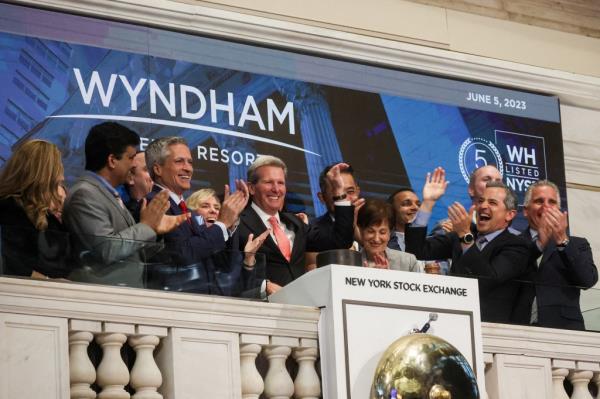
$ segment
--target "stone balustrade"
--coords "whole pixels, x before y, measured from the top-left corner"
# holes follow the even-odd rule
[[[39,398],[159,399],[197,397],[258,399],[321,398],[321,383],[319,375],[317,328],[320,311],[314,308],[134,289],[20,279],[0,278],[0,398]],[[487,395],[489,399],[521,398],[582,399],[600,398],[597,393],[600,386],[600,334],[484,323],[483,337]],[[122,359],[123,346],[135,354]],[[97,359],[87,354],[98,350]]]

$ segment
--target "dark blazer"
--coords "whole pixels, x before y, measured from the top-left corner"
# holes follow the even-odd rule
[[[505,323],[510,323],[520,285],[516,280],[523,277],[528,272],[529,256],[529,245],[523,238],[516,236],[505,230],[490,242],[480,251],[475,244],[463,254],[459,237],[453,232],[446,235],[439,235],[425,238],[426,228],[413,227],[407,230],[405,238],[407,251],[416,255],[418,259],[435,259],[452,258],[452,265],[450,271],[450,275],[478,278],[481,316],[482,321]]]
[[[305,252],[319,252],[331,249],[349,248],[352,244],[352,239],[354,212],[354,206],[336,206],[335,213],[335,225],[332,233],[330,228],[325,229],[318,225],[307,225],[293,214],[285,212],[279,212],[280,219],[287,227],[295,232],[295,236],[289,263],[281,253],[274,240],[269,236],[258,251],[264,258],[266,262],[265,277],[273,282],[283,286],[305,273]],[[239,225],[235,233],[238,248],[242,252],[250,234],[254,234],[255,237],[266,230],[266,226],[250,205],[241,214]],[[260,254],[256,262],[261,261]]]
[[[328,212],[313,221],[309,224],[314,227],[319,234],[333,241],[330,243],[334,244],[336,249],[350,248],[352,246],[354,239],[354,232],[353,228],[349,229],[347,227],[347,221],[343,221],[343,223],[335,223],[330,212]],[[347,217],[347,212],[344,212],[344,209],[337,209],[333,211],[341,214],[337,217]]]
[[[0,274],[23,276],[29,277],[34,270],[52,278],[67,277],[70,271],[69,262],[69,255],[70,249],[69,236],[61,222],[51,214],[47,215],[48,228],[44,231],[38,231],[28,217],[23,209],[11,198],[0,199],[0,212],[1,248],[2,261],[0,269]]]
[[[537,298],[538,325],[545,327],[584,330],[585,328],[580,306],[580,291],[594,286],[598,280],[598,272],[593,260],[592,252],[589,242],[584,238],[573,236],[569,237],[570,242],[564,249],[559,251],[554,242],[549,243],[542,254],[532,240],[529,227],[521,234],[530,244],[530,268],[531,272],[528,278],[532,283],[524,286],[519,299],[519,307],[514,316],[528,325],[530,321],[533,297]],[[537,259],[542,256],[539,266],[537,264]]]
[[[195,263],[216,253],[225,249],[225,242],[222,230],[217,226],[206,227],[205,225],[199,225],[193,216],[187,222],[181,223],[179,226],[170,232],[159,237],[165,243],[165,249],[173,258],[174,263],[178,265],[189,265]],[[166,213],[168,215],[180,215],[183,213],[179,206],[171,199],[169,199],[170,205]],[[148,203],[163,189],[155,184],[152,190],[147,197]]]
[[[195,218],[191,217],[188,222],[181,223],[175,230],[158,237],[164,244],[164,249],[158,254],[152,257],[148,265],[146,283],[149,288],[174,291],[236,296],[243,290],[242,267],[242,256],[238,253],[224,253],[225,242],[221,228],[217,226],[206,227],[205,225],[199,225]],[[183,210],[170,198],[170,205],[166,215],[181,215]],[[155,185],[147,197],[149,203],[162,188]]]

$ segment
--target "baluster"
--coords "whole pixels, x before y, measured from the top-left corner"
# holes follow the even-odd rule
[[[155,335],[137,335],[129,337],[128,344],[133,348],[136,353],[136,358],[135,363],[131,371],[131,386],[135,389],[135,393],[132,399],[162,399],[162,395],[157,392],[162,383],[162,375],[155,361],[153,354],[154,350],[160,341],[159,337]]]
[[[593,376],[592,382],[596,385],[597,389],[597,392],[596,399],[600,399],[600,374],[599,372],[595,372],[597,373],[594,373],[594,378]]]
[[[568,376],[569,381],[573,384],[573,392],[570,399],[593,399],[588,389],[588,385],[590,381],[593,376],[593,371],[571,370]]]
[[[489,353],[484,353],[483,359],[484,363],[484,373],[487,374],[488,370],[492,367],[494,358],[493,354]],[[480,391],[481,399],[488,399],[489,397],[487,391],[483,390],[484,391]],[[486,390],[490,388],[486,386]]]
[[[96,392],[91,389],[89,385],[93,384],[96,378],[96,372],[94,367],[88,356],[87,348],[93,337],[92,332],[82,331],[69,332],[69,353],[70,375],[70,395],[71,399],[92,399],[96,398]]]
[[[129,373],[127,368],[121,357],[120,350],[123,344],[127,340],[127,336],[122,333],[103,333],[96,337],[96,340],[102,348],[103,354],[102,359],[97,369],[97,380],[98,384],[102,389],[98,396],[99,399],[129,399],[130,395],[124,390],[124,386],[128,384],[129,380]]]
[[[563,385],[565,377],[569,374],[569,370],[564,368],[553,368],[552,371],[553,395],[553,399],[569,399],[569,398],[565,390]]]
[[[256,359],[262,348],[261,345],[250,343],[240,345],[240,364],[242,396],[243,399],[258,399],[264,390],[264,383],[262,378],[256,367]]]
[[[283,343],[287,339],[275,339],[278,337],[272,337],[271,342],[272,346],[265,347],[263,351],[269,362],[269,366],[267,374],[264,381],[265,387],[264,393],[268,399],[288,399],[294,394],[294,384],[285,364],[287,358],[291,352],[290,346],[286,345],[278,345],[278,343]],[[298,341],[296,338],[294,347],[298,345]]]
[[[294,385],[294,397],[298,399],[316,399],[320,397],[321,391],[321,386],[319,377],[315,369],[315,362],[318,357],[317,340],[302,340],[302,344],[306,346],[294,349],[293,356],[296,360],[298,364],[298,371]]]

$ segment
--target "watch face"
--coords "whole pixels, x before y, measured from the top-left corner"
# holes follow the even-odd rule
[[[463,243],[468,244],[472,243],[474,241],[474,237],[473,234],[469,233],[468,233],[464,235],[461,240]]]

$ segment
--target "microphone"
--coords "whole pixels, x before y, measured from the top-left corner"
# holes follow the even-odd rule
[[[438,314],[436,313],[430,313],[429,315],[429,319],[424,325],[418,332],[421,333],[426,333],[430,328],[431,327],[430,323],[437,320],[438,318]]]

